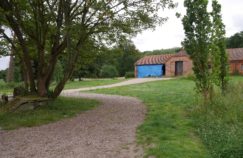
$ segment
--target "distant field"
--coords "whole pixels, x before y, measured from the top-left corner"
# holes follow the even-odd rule
[[[64,89],[74,89],[88,87],[98,86],[112,84],[120,82],[125,81],[125,79],[88,79],[90,80],[76,81],[71,81],[67,82]],[[0,80],[0,94],[11,94],[13,90],[14,87],[20,85],[20,83],[12,83],[6,84],[4,81]],[[52,85],[51,87],[53,90],[54,86],[54,85]]]
[[[88,87],[99,86],[111,84],[118,83],[126,80],[124,79],[90,79],[92,80],[76,81],[70,81],[66,84],[64,89],[74,89]]]
[[[7,83],[9,84],[6,83],[2,80],[0,80],[0,94],[11,94],[13,90],[13,88],[20,85],[22,83]]]

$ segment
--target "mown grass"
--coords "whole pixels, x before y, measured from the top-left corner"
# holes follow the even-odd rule
[[[6,113],[0,112],[0,127],[3,129],[8,129],[6,130],[14,129],[22,127],[29,127],[36,126],[49,123],[52,122],[66,118],[72,117],[84,111],[89,110],[97,106],[98,102],[94,100],[75,98],[60,97],[53,101],[51,101],[46,105],[44,105],[34,110],[24,111],[26,112]]]
[[[93,79],[91,80],[75,81],[70,81],[66,83],[68,84],[66,84],[64,89],[72,89],[83,88],[88,87],[99,86],[111,84],[118,83],[123,81],[126,79]]]
[[[138,142],[144,146],[146,155],[145,157],[154,156],[160,158],[205,158],[210,157],[200,139],[195,134],[195,130],[193,126],[193,121],[189,114],[190,109],[192,109],[194,102],[193,82],[189,80],[181,79],[174,79],[176,80],[163,81],[159,81],[148,83],[123,87],[107,89],[97,90],[94,92],[99,93],[106,93],[111,94],[126,95],[130,96],[137,97],[143,101],[147,105],[148,111],[146,118],[143,124],[138,128],[137,133],[137,138]]]
[[[11,94],[15,86],[16,87],[20,85],[21,85],[21,83],[17,83],[11,82],[13,83],[7,83],[2,80],[0,80],[0,94]]]
[[[95,79],[79,81],[71,81],[67,82],[64,88],[65,89],[73,89],[89,87],[98,86],[107,85],[117,83],[124,81],[126,80],[124,79],[117,79],[113,78],[115,79]],[[13,91],[14,87],[20,86],[22,84],[20,83],[6,83],[2,80],[0,80],[0,94],[11,94]],[[53,83],[50,89],[54,89],[55,83]]]
[[[218,100],[217,104],[213,103],[210,105],[212,109],[208,108],[208,111],[215,111],[210,114],[202,112],[200,105],[200,99],[194,92],[194,83],[192,80],[184,79],[174,79],[176,80],[163,81],[159,81],[148,83],[123,87],[107,89],[100,89],[93,92],[102,93],[123,95],[137,97],[142,100],[147,105],[148,111],[145,121],[137,130],[137,141],[144,146],[145,152],[145,157],[154,156],[158,158],[238,158],[243,157],[241,153],[243,148],[242,144],[243,132],[242,133],[243,125],[238,121],[242,119],[242,97],[241,93],[228,92],[232,94],[226,97],[220,96],[215,96]],[[234,84],[240,81],[243,81],[243,77],[233,77],[230,82]],[[236,100],[237,103],[232,103],[231,98]],[[217,110],[224,109],[221,113]],[[232,97],[238,94],[238,97]],[[232,111],[238,111],[237,114]],[[233,123],[232,119],[237,121]],[[224,107],[220,105],[225,104]]]

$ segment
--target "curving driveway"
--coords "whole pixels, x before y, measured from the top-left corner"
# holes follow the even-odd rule
[[[141,101],[135,98],[110,95],[95,94],[70,92],[65,94],[67,96],[87,98],[99,100],[102,104],[94,110],[88,111],[81,114],[76,117],[37,127],[20,129],[11,131],[0,131],[0,157],[7,158],[25,158],[29,157],[34,158],[126,158],[143,157],[143,150],[136,145],[135,138],[136,129],[143,121],[145,113],[145,107]]]
[[[136,98],[112,95],[95,94],[87,93],[80,93],[79,91],[91,90],[103,88],[107,88],[141,83],[159,80],[166,80],[159,78],[150,78],[146,79],[134,79],[110,85],[62,91],[62,95],[76,97],[95,99],[100,101],[101,105],[94,109],[80,114],[76,117],[36,127],[28,128],[23,128],[11,131],[0,131],[0,158],[25,158],[29,157],[34,158],[128,158],[143,157],[143,152],[142,148],[136,145],[136,129],[144,120],[146,109],[143,103]]]

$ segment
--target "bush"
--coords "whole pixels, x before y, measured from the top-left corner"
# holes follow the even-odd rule
[[[243,84],[239,84],[235,85],[230,85],[226,95],[224,96],[216,93],[213,99],[206,107],[201,107],[196,111],[194,111],[195,123],[197,127],[199,135],[211,154],[215,158],[242,158],[243,152],[243,114],[242,116],[243,108],[243,96],[242,98],[243,92]]]
[[[102,65],[101,72],[101,77],[108,78],[113,78],[118,76],[118,72],[115,66],[109,65],[104,65],[103,67]]]
[[[26,87],[20,86],[16,87],[15,87],[13,91],[13,95],[14,97],[19,96],[24,96],[29,94],[27,93],[29,93],[27,89],[24,88]]]
[[[194,81],[195,79],[195,75],[194,74],[190,74],[190,75],[183,77],[182,78],[189,80],[190,80]]]
[[[126,72],[125,74],[125,78],[134,78],[135,77],[134,72],[130,71],[131,72]]]

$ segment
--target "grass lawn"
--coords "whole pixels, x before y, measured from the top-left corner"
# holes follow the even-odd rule
[[[20,85],[19,83],[11,83],[7,84],[2,80],[0,80],[0,94],[11,94],[13,90],[13,88]]]
[[[194,123],[195,121],[191,115],[190,115],[194,108],[195,107],[196,99],[197,98],[194,92],[194,82],[190,80],[184,79],[177,79],[173,80],[163,81],[158,81],[154,82],[128,86],[116,88],[104,89],[99,89],[92,92],[99,93],[113,94],[120,95],[131,96],[136,97],[140,99],[147,105],[148,111],[146,118],[143,124],[138,128],[137,133],[137,137],[138,143],[143,145],[145,148],[146,157],[150,156],[154,156],[160,158],[211,158],[209,152],[197,134],[197,128],[195,128]],[[234,77],[233,80],[234,82],[238,81],[243,80],[243,77]]]
[[[126,80],[124,79],[92,79],[92,80],[76,81],[70,81],[66,84],[64,89],[74,89],[88,87],[99,86],[111,84],[118,83]]]
[[[74,89],[88,87],[99,86],[111,84],[118,83],[126,80],[124,79],[90,79],[92,80],[75,81],[71,81],[67,82],[64,88],[65,89]],[[21,84],[15,83],[6,84],[4,81],[0,80],[0,94],[11,94],[13,90],[13,88]],[[51,88],[52,90],[54,87],[54,85],[52,85]]]
[[[59,120],[66,118],[72,117],[84,111],[89,110],[95,107],[100,103],[96,102],[98,101],[85,99],[75,98],[59,97],[54,101],[50,101],[47,105],[40,107],[35,110],[28,111],[24,112],[14,113],[6,113],[0,112],[0,127],[3,129],[14,129],[22,127],[30,127],[45,124]]]

